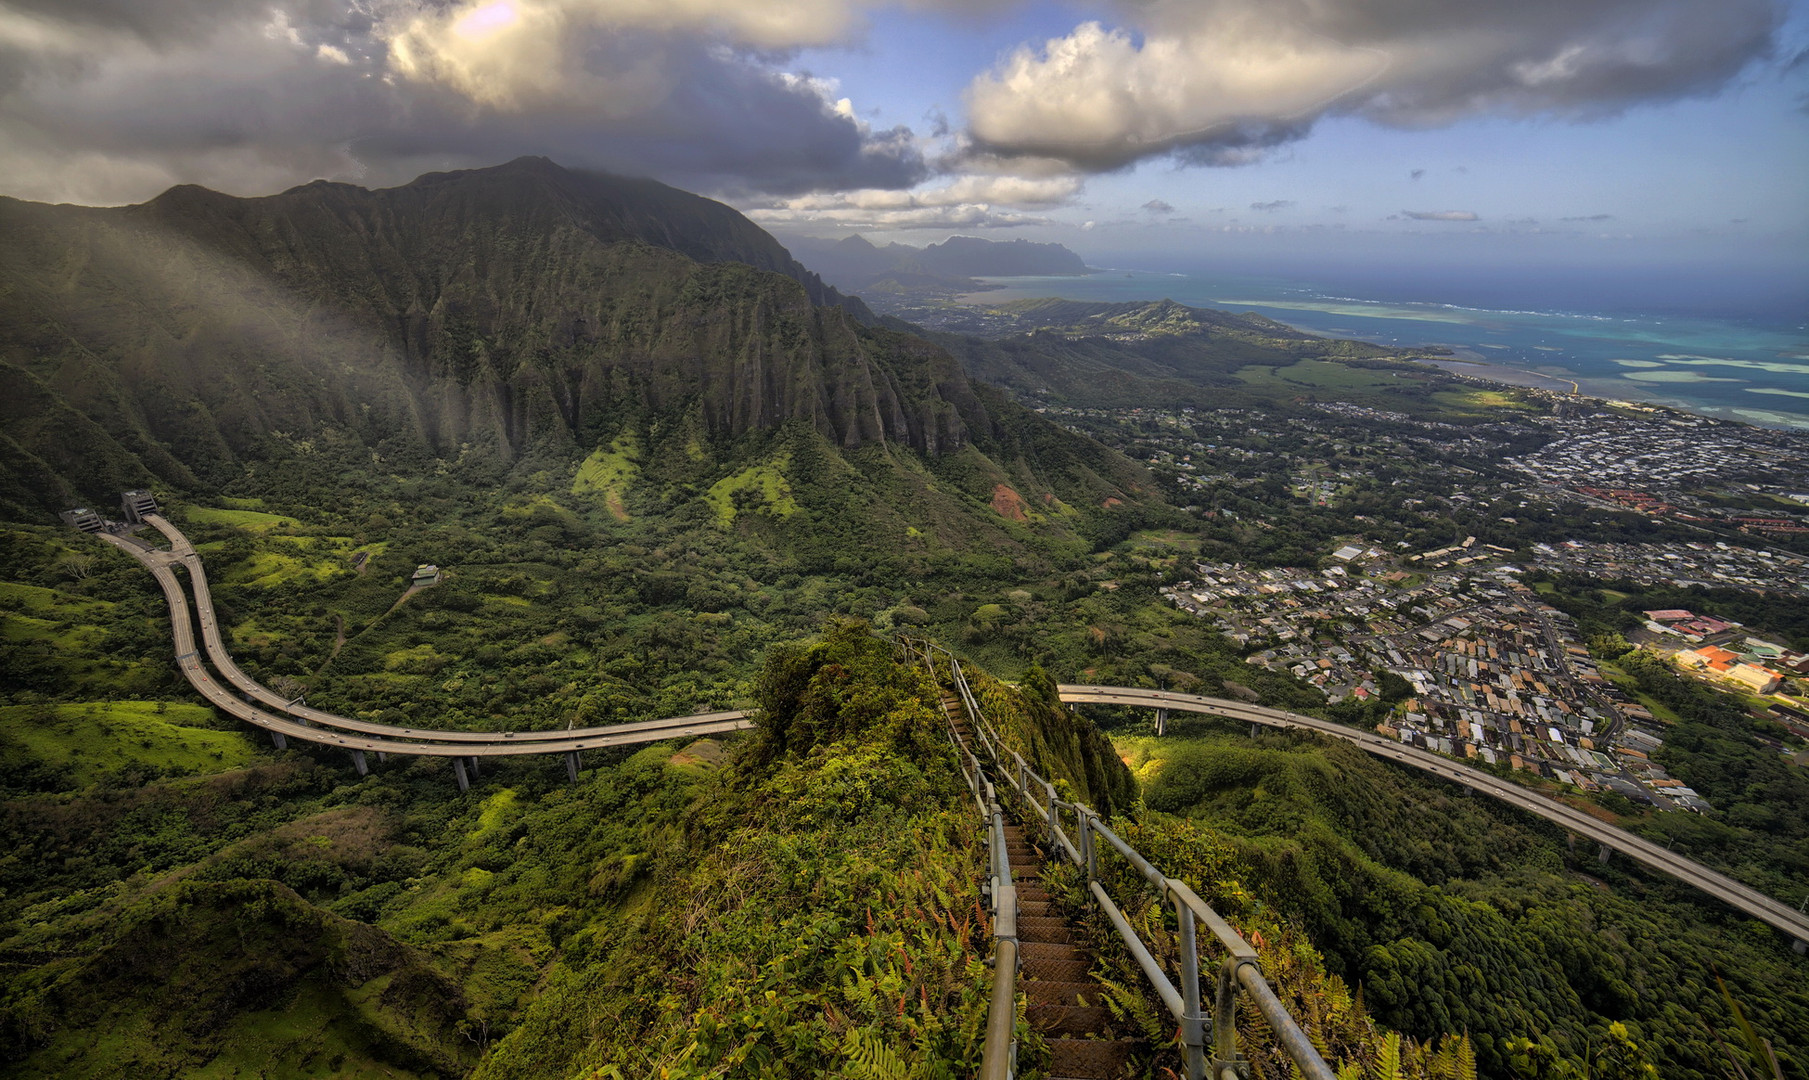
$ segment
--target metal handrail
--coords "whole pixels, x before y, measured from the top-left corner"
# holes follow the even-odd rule
[[[1013,1080],[1016,1073],[1016,982],[1019,965],[1019,946],[1017,930],[1018,900],[1010,867],[1004,815],[994,784],[987,776],[983,763],[959,737],[951,720],[947,731],[986,829],[988,849],[989,892],[993,929],[994,948],[991,963],[994,970],[979,1076],[980,1080]],[[899,637],[900,644],[913,659],[922,659],[934,679],[936,672],[932,643],[924,642],[921,651],[911,638]],[[969,717],[979,714],[963,679],[958,679]]]
[[[1086,872],[1088,889],[1179,1026],[1186,1080],[1241,1077],[1245,1072],[1234,1025],[1238,990],[1247,994],[1305,1080],[1337,1080],[1333,1071],[1276,995],[1263,975],[1257,950],[1184,882],[1165,875],[1118,835],[1088,805],[1058,798],[1054,784],[1037,773],[1018,752],[1005,747],[996,730],[986,721],[956,656],[944,647],[919,638],[916,647],[935,674],[935,652],[947,655],[951,674],[978,741],[998,766],[998,773],[1043,822],[1053,843]],[[1129,923],[1098,877],[1099,839],[1125,859],[1175,908],[1181,969],[1177,987]],[[1196,926],[1203,925],[1228,953],[1217,973],[1212,1021],[1204,1017]],[[1071,814],[1076,827],[1072,839],[1063,828],[1062,813]],[[1207,1032],[1211,1034],[1211,1059],[1207,1058]]]

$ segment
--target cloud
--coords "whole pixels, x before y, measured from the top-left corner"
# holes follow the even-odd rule
[[[1117,0],[1118,26],[1086,21],[1066,35],[1018,48],[968,86],[969,134],[975,147],[992,154],[1054,157],[1086,170],[1114,170],[1146,158],[1169,155],[1187,164],[1244,165],[1276,145],[1304,136],[1323,115],[1357,115],[1400,127],[1438,126],[1481,114],[1597,118],[1639,104],[1713,92],[1773,45],[1781,14],[1771,0],[1522,0],[1509,4],[1482,4],[1469,0],[1342,0],[1336,3],[1278,4],[1268,0]]]
[[[1563,222],[1600,222],[1612,220],[1614,215],[1606,213],[1599,213],[1591,215],[1562,217],[1559,220]]]
[[[1169,215],[1175,213],[1175,207],[1162,199],[1153,199],[1141,205],[1142,210],[1155,215]]]
[[[1426,171],[1424,168],[1417,168],[1410,171],[1410,179],[1416,181],[1422,178]]]
[[[263,193],[322,176],[373,184],[403,181],[422,171],[490,164],[523,154],[545,154],[569,165],[656,176],[675,184],[725,194],[792,194],[828,188],[901,188],[921,183],[932,172],[916,136],[906,129],[873,130],[831,83],[783,68],[784,49],[854,31],[864,10],[852,0],[813,0],[773,7],[700,0],[491,0],[432,4],[406,0],[279,0],[271,7],[216,0],[135,3],[128,0],[0,0],[0,174],[7,194],[58,201],[117,202],[144,199],[175,182],[195,182],[242,193]]]
[[[1473,222],[1480,219],[1476,213],[1468,211],[1421,211],[1403,210],[1400,215],[1411,220],[1454,222]]]
[[[1050,224],[1052,219],[1019,211],[1067,204],[1082,188],[1077,177],[1042,178],[975,174],[958,177],[937,187],[915,190],[861,189],[772,200],[762,205],[741,204],[754,220],[771,225],[829,224],[862,229],[906,229],[939,227],[992,228]]]
[[[1274,201],[1250,203],[1250,210],[1262,212],[1274,212],[1294,206],[1294,202],[1289,200],[1274,200]]]

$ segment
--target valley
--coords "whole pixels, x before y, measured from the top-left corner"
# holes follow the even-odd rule
[[[23,1076],[355,1075],[513,1077],[974,1075],[987,1025],[992,925],[977,887],[987,855],[938,683],[892,644],[905,634],[955,651],[1002,741],[1232,923],[1341,1075],[1571,1077],[1625,1059],[1681,1076],[1756,1067],[1747,1022],[1796,1076],[1809,1046],[1795,901],[1809,892],[1804,741],[1750,698],[1676,675],[1638,646],[1647,608],[1687,607],[1803,648],[1800,538],[1744,519],[1796,522],[1801,440],[1464,379],[1383,347],[1313,337],[1262,318],[1165,304],[1017,303],[984,335],[906,326],[833,289],[733,210],[675,190],[526,160],[378,191],[322,183],[251,201],[188,188],[118,212],[3,202],[0,494],[0,1014],[8,1073]],[[1649,755],[1704,798],[1700,814],[1496,769],[1477,775],[1537,816],[1465,790],[1465,767],[1400,739],[1450,679],[1398,692],[1381,660],[1436,616],[1501,621],[1512,604],[1570,627],[1562,660],[1603,680],[1586,694],[1554,667],[1526,707],[1641,711],[1664,747]],[[1090,1003],[1146,1076],[1183,1065],[1160,1001],[1059,859],[1040,878],[1108,1000]],[[1667,452],[1592,478],[1587,455],[1607,437],[1651,445],[1654,431],[1714,442],[1739,473],[1680,473]],[[156,492],[154,531],[100,542],[55,519],[135,488]],[[1125,910],[1172,968],[1180,948],[1160,897],[1124,879]],[[1314,606],[1199,616],[1237,586],[1280,583]],[[1758,897],[1737,911],[1646,865],[1705,866],[1720,894]],[[1343,665],[1337,698],[1279,651],[1297,643]],[[1589,480],[1660,494],[1688,517],[1592,495]],[[1708,568],[1657,580],[1630,570],[1650,548]],[[1028,1076],[1055,1059],[1027,1020],[1018,1035]],[[1375,598],[1429,615],[1377,631]],[[1288,715],[1306,729],[1250,732],[1249,717]],[[1605,835],[1652,856],[1597,861]],[[1263,1020],[1239,1014],[1240,1042],[1265,1046]],[[1412,769],[1361,752],[1352,741],[1414,755]],[[1281,1059],[1253,1054],[1253,1076],[1286,1076]],[[1503,696],[1449,700],[1452,721]]]

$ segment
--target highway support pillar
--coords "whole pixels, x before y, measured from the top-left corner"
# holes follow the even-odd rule
[[[376,754],[377,762],[382,763],[387,762],[387,752],[378,751]]]
[[[459,757],[453,757],[453,763],[456,780],[461,793],[469,791],[470,784],[465,767],[464,759]]]
[[[580,764],[578,751],[569,751],[564,755],[566,769],[569,780],[574,786],[578,784]]]
[[[350,751],[355,769],[360,777],[368,775],[368,766],[363,749],[354,749]]]
[[[1809,954],[1809,941],[1801,940],[1794,940],[1792,947],[1794,952],[1799,955]]]
[[[473,755],[469,757],[469,767],[471,776],[475,777],[479,776],[479,760],[477,756]]]
[[[1160,736],[1165,734],[1168,717],[1168,711],[1165,707],[1156,709],[1155,724],[1155,735]]]
[[[1254,739],[1258,736],[1259,730],[1259,724],[1252,722],[1250,730],[1250,737]]]
[[[1600,845],[1598,856],[1598,862],[1604,864],[1608,862],[1612,853],[1612,849],[1605,843]]]
[[[286,738],[282,732],[276,731],[271,731],[270,734],[272,741],[276,750],[281,751],[287,749]]]

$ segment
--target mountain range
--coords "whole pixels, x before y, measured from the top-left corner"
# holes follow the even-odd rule
[[[786,243],[829,281],[850,292],[873,294],[974,291],[986,287],[974,278],[998,276],[1080,276],[1091,272],[1079,255],[1059,244],[1024,241],[996,242],[974,237],[954,236],[941,243],[919,248],[895,242],[880,246],[857,234],[835,241],[803,236],[788,237]]]
[[[376,190],[320,181],[265,198],[239,198],[185,185],[138,206],[95,208],[0,201],[0,507],[31,515],[143,483],[193,490],[223,483],[278,442],[345,437],[399,461],[449,460],[502,472],[526,463],[573,462],[634,426],[686,433],[681,446],[725,448],[749,434],[802,423],[837,453],[878,445],[941,460],[978,444],[991,454],[975,494],[1006,482],[1031,494],[1095,504],[1129,496],[1137,470],[1101,446],[1036,421],[999,394],[973,384],[946,348],[879,322],[861,302],[826,285],[772,238],[728,206],[650,181],[566,170],[545,159],[526,158],[493,168],[427,175],[399,188]],[[1079,448],[1079,483],[1029,465],[1037,441]]]

